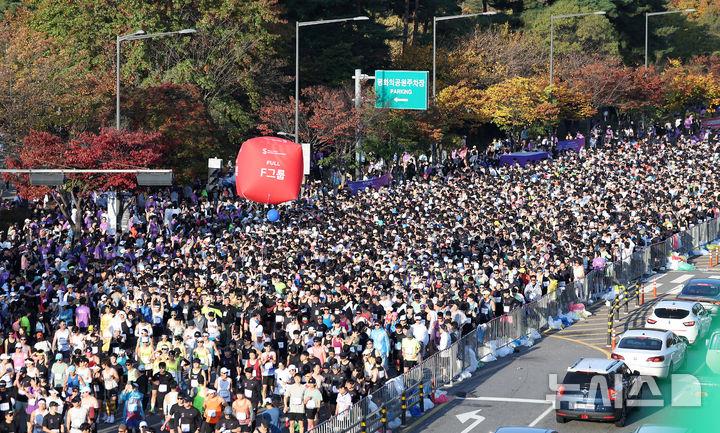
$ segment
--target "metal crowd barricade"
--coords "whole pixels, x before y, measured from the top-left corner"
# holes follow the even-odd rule
[[[386,432],[390,422],[400,418],[403,426],[407,424],[406,412],[417,403],[424,413],[423,398],[432,394],[436,389],[452,383],[461,373],[483,359],[489,352],[488,345],[495,341],[497,349],[506,346],[528,334],[530,329],[543,330],[548,328],[548,316],[557,317],[559,312],[567,311],[571,303],[584,302],[591,298],[596,298],[610,287],[617,285],[631,287],[624,293],[625,303],[637,295],[637,281],[645,275],[666,266],[668,255],[672,252],[687,253],[701,245],[718,238],[720,231],[720,222],[715,218],[696,225],[663,241],[651,245],[617,262],[608,264],[605,269],[589,271],[581,282],[582,288],[581,294],[574,283],[569,283],[550,292],[535,302],[528,303],[503,316],[481,325],[444,350],[427,357],[423,362],[408,372],[389,380],[379,389],[350,408],[315,427],[312,433],[345,433]]]

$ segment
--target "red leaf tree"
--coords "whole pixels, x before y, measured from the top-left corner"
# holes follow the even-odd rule
[[[163,156],[169,149],[166,138],[160,133],[133,132],[104,129],[98,134],[86,133],[68,142],[48,133],[33,131],[25,138],[17,159],[8,160],[8,164],[11,168],[34,169],[44,168],[51,169],[137,169],[157,167],[163,160]],[[65,218],[72,222],[73,204],[77,214],[74,227],[75,237],[79,236],[82,219],[89,195],[93,191],[114,189],[136,191],[138,187],[134,174],[68,174],[64,185],[53,188],[42,186],[31,186],[27,175],[15,176],[14,181],[21,196],[30,199],[38,199],[47,194],[54,200]]]
[[[303,90],[299,108],[299,138],[300,142],[312,144],[314,152],[324,150],[330,153],[335,163],[353,160],[349,156],[354,148],[356,133],[360,125],[361,111],[354,109],[350,96],[345,91],[318,86],[309,88]],[[264,101],[259,113],[260,121],[257,129],[264,134],[275,134],[279,132],[293,132],[295,127],[294,118],[295,113],[294,106],[295,101],[292,97],[287,100],[282,100],[278,98],[269,98]]]
[[[207,172],[207,158],[222,155],[220,141],[197,87],[189,84],[181,85],[166,83],[158,86],[131,89],[123,100],[123,116],[129,119],[128,129],[135,131],[141,130],[161,132],[165,138],[170,148],[163,161],[168,168],[172,168],[176,179],[180,182],[189,183],[200,176],[205,176]],[[114,106],[102,116],[107,121],[115,118]]]

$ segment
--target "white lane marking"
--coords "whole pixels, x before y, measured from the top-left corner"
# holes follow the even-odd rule
[[[534,427],[546,416],[553,410],[554,410],[554,406],[551,406],[548,408],[533,421],[527,426],[531,427]]]
[[[720,279],[720,274],[713,274],[715,275],[710,275],[709,278],[714,279]]]
[[[683,283],[689,279],[693,277],[693,275],[691,274],[684,274],[679,277],[671,281],[671,283]]]
[[[671,290],[666,293],[670,294],[679,294],[684,286],[682,285],[678,285],[678,286]]]
[[[505,397],[464,397],[461,399],[468,400],[484,401],[497,402],[507,402],[522,403],[545,404],[552,404],[553,401],[537,399],[511,398]]]

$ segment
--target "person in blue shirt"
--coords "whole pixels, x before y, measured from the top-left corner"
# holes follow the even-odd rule
[[[390,347],[390,340],[386,330],[382,326],[382,322],[376,321],[374,325],[374,329],[370,332],[370,337],[373,342],[374,347],[380,354],[382,358],[383,367],[387,368],[387,361],[389,353]]]
[[[124,391],[120,394],[119,398],[123,405],[123,419],[122,423],[126,425],[130,429],[134,429],[139,430],[140,423],[145,420],[145,416],[142,403],[143,399],[143,395],[139,390],[139,386],[137,382],[133,382],[126,385]]]
[[[262,418],[268,420],[270,425],[270,433],[281,433],[284,426],[281,420],[284,416],[284,415],[280,408],[277,407],[277,402],[270,399],[271,398],[265,398],[265,406],[266,410],[261,414]]]

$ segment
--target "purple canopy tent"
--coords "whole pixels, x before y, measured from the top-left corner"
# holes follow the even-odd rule
[[[518,164],[521,166],[525,166],[529,162],[540,161],[540,160],[549,158],[549,152],[516,152],[514,153],[501,155],[499,159],[500,165],[513,165]]]

